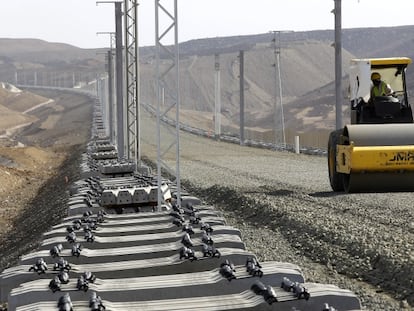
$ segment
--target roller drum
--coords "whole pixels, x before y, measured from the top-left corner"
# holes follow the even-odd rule
[[[412,145],[414,150],[414,124],[364,124],[362,125],[347,125],[344,129],[344,136],[356,146],[403,146]],[[393,171],[389,172],[366,172],[352,173],[349,175],[343,174],[345,192],[375,192],[398,191],[414,191],[414,171]]]
[[[403,123],[399,124],[370,124],[348,125],[344,127],[344,135],[348,137],[349,141],[353,142],[355,146],[387,146],[410,145],[414,145],[414,124],[406,124]]]

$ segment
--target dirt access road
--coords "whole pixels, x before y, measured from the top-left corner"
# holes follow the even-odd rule
[[[65,201],[67,194],[66,189],[72,181],[77,179],[79,155],[83,150],[86,142],[90,139],[91,118],[94,99],[84,95],[71,93],[41,90],[30,91],[54,100],[28,112],[36,121],[17,132],[7,139],[3,139],[0,148],[0,242],[2,246],[0,250],[0,271],[16,264],[19,255],[26,253],[35,248],[42,234],[52,225],[57,223],[66,212]]]

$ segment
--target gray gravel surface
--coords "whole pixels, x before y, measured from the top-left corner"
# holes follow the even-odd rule
[[[334,284],[353,291],[359,296],[365,310],[414,310],[414,193],[378,193],[344,194],[332,192],[329,184],[326,157],[313,156],[246,147],[202,138],[186,133],[180,136],[180,166],[181,182],[184,188],[224,212],[228,223],[240,229],[247,247],[259,256],[260,261],[275,260],[292,262],[302,267],[307,281]],[[145,158],[156,159],[156,140],[153,120],[144,118],[142,128],[142,153]],[[175,168],[176,155],[172,152],[163,156],[170,167]],[[172,139],[165,132],[161,132],[163,151]]]

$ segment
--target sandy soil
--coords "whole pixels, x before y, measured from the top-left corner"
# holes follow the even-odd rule
[[[1,178],[0,185],[0,235],[12,229],[13,225],[13,221],[19,214],[22,208],[28,205],[30,201],[36,196],[38,189],[52,176],[54,171],[61,165],[65,157],[64,153],[55,151],[51,148],[23,147],[0,147],[0,156],[8,161],[6,165],[0,165],[0,174]]]
[[[49,91],[35,91],[42,96],[34,95],[29,96],[23,101],[16,105],[8,104],[9,107],[17,108],[12,112],[17,117],[27,115],[32,122],[21,121],[20,126],[14,122],[14,131],[8,131],[4,128],[3,136],[0,140],[0,242],[2,246],[0,253],[0,271],[9,266],[13,265],[19,256],[35,246],[33,240],[43,232],[63,215],[63,211],[57,209],[59,205],[64,206],[61,201],[65,197],[67,188],[72,180],[76,178],[73,174],[77,171],[75,162],[86,142],[90,137],[90,124],[93,100],[86,96],[67,93],[61,93],[57,95]],[[7,116],[0,115],[0,124],[7,124]],[[36,222],[37,217],[42,217],[43,222]]]

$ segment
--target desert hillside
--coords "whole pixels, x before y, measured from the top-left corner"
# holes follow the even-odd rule
[[[334,78],[334,57],[331,46],[327,43],[310,41],[298,42],[285,43],[281,56],[281,71],[283,98],[285,109],[286,119],[291,120],[307,116],[306,111],[312,110],[311,106],[316,105],[315,109],[322,112],[321,116],[328,116],[331,121],[330,114],[333,109],[333,101],[329,107],[318,104],[316,99],[307,100],[306,109],[295,107],[290,109],[290,103],[314,90],[322,89],[326,85],[332,82]],[[274,115],[275,99],[279,110],[279,101],[277,73],[274,66],[275,62],[274,50],[270,48],[269,44],[259,43],[247,50],[244,55],[245,61],[245,104],[246,126],[253,128],[262,128],[270,131],[274,126]],[[183,109],[203,112],[205,117],[212,123],[215,99],[214,94],[215,82],[214,55],[193,55],[191,56],[184,56],[180,63],[180,74],[181,104]],[[233,124],[236,128],[239,121],[239,61],[237,52],[220,54],[221,95],[223,124]],[[142,100],[147,103],[156,102],[154,86],[153,68],[152,63],[141,65]],[[353,56],[344,50],[343,57],[345,65]],[[331,125],[323,119],[324,124],[316,124],[316,127],[326,128]],[[310,122],[304,124],[311,126]]]
[[[186,123],[209,130],[213,128],[215,54],[219,54],[220,59],[221,97],[221,116],[223,131],[237,136],[239,124],[239,51],[244,50],[245,106],[245,122],[247,137],[252,133],[260,133],[259,139],[273,139],[282,129],[282,113],[279,98],[279,85],[275,54],[274,36],[270,33],[254,35],[198,39],[180,43],[180,93],[182,117]],[[281,33],[277,45],[280,50],[280,67],[282,91],[284,125],[290,137],[309,134],[320,131],[328,132],[334,128],[335,117],[334,82],[334,50],[331,45],[335,38],[333,29],[303,32]],[[32,84],[71,87],[92,81],[99,75],[105,74],[104,50],[87,50],[60,43],[52,43],[34,39],[0,39],[0,81],[28,85]],[[343,49],[343,66],[344,122],[346,122],[349,109],[346,90],[348,86],[347,73],[350,58],[405,56],[414,57],[414,26],[397,27],[344,29],[342,37]],[[141,99],[145,104],[152,105],[156,104],[155,81],[155,47],[140,47],[141,66]],[[414,93],[414,71],[409,68],[407,77],[409,94]],[[172,85],[173,77],[167,78],[167,87]],[[14,113],[3,109],[11,107],[0,107],[7,113]],[[164,66],[170,65],[163,59]],[[322,137],[323,145],[326,137]]]
[[[180,87],[181,109],[186,110],[199,112],[192,125],[207,124],[213,128],[214,94],[214,73],[215,53],[220,55],[222,120],[223,130],[238,134],[239,120],[239,51],[244,50],[245,98],[245,124],[248,137],[252,131],[260,133],[259,137],[272,138],[278,134],[271,131],[280,131],[282,126],[277,75],[274,65],[275,61],[273,34],[266,33],[258,35],[200,39],[182,43],[180,47]],[[329,30],[283,33],[280,38],[280,54],[283,113],[286,130],[292,140],[294,135],[305,135],[316,136],[311,132],[324,132],[320,139],[325,147],[327,133],[335,127],[334,50],[332,46],[334,39],[334,32]],[[348,81],[347,74],[350,58],[406,56],[412,57],[414,45],[413,26],[359,29],[343,29],[343,104],[344,122],[349,122],[349,104],[347,96]],[[142,87],[142,98],[145,103],[155,103],[153,48],[145,48],[142,53],[143,63],[141,67]],[[409,68],[407,77],[409,93],[414,92],[414,71]],[[382,40],[384,36],[388,38],[386,42]]]
[[[21,126],[26,125],[26,126],[36,121],[38,119],[33,115],[29,114],[30,110],[39,105],[48,103],[49,99],[43,97],[29,92],[23,91],[8,83],[0,83],[0,139],[10,135],[13,131],[17,130]]]

